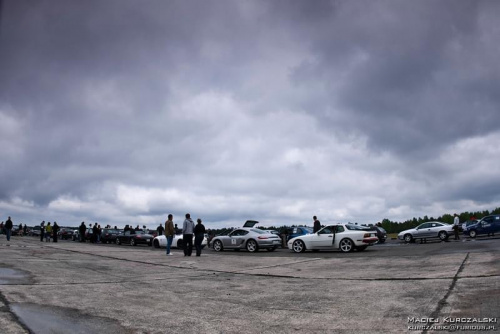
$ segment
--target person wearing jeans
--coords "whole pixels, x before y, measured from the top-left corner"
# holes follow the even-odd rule
[[[165,234],[167,243],[166,250],[166,255],[168,256],[172,255],[171,251],[171,247],[172,243],[175,233],[173,219],[173,215],[169,213],[168,218],[168,219],[165,223]]]

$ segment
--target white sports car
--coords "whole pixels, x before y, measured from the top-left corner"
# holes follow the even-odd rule
[[[160,236],[158,236],[153,239],[153,246],[156,248],[166,248],[167,243],[165,234]],[[174,238],[172,242],[172,248],[177,248],[182,249],[184,244],[183,239],[183,235],[181,234],[179,235],[174,235]],[[207,239],[206,234],[202,242],[202,247],[205,247],[207,244]],[[194,246],[195,238],[193,234],[193,236],[193,248],[194,250]]]
[[[324,227],[316,233],[298,236],[288,241],[288,248],[297,253],[303,252],[306,250],[331,250],[338,249],[343,252],[350,252],[354,250],[363,251],[369,246],[377,243],[378,239],[376,235],[376,231],[369,231],[360,226],[349,224],[337,224]]]

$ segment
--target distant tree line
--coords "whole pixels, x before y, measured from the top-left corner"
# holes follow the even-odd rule
[[[453,214],[444,214],[436,218],[425,215],[423,218],[414,218],[401,222],[392,221],[386,218],[380,221],[384,229],[389,233],[398,233],[404,230],[413,228],[423,223],[431,221],[438,221],[450,224],[453,224],[454,217]],[[500,214],[500,207],[499,207],[491,211],[488,210],[472,212],[463,212],[459,214],[460,223],[473,219],[479,219],[489,215]],[[292,226],[282,225],[283,226],[257,227],[263,230],[274,230],[279,231],[280,234],[286,234],[288,228],[293,227],[306,226],[308,225],[290,225]],[[232,231],[234,228],[223,228],[221,229],[210,229],[210,233],[215,235],[226,234]]]

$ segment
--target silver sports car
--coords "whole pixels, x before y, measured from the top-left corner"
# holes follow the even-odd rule
[[[221,251],[227,249],[245,249],[250,252],[255,252],[262,248],[266,249],[269,251],[274,251],[281,243],[281,239],[277,235],[252,227],[259,222],[250,220],[245,223],[243,227],[234,230],[227,235],[219,236],[214,237],[212,241],[214,251]]]

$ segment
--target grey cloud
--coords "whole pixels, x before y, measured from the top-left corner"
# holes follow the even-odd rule
[[[413,2],[373,1],[258,1],[250,2],[216,1],[83,1],[4,1],[0,29],[0,120],[0,146],[10,161],[0,168],[0,206],[9,207],[19,200],[35,204],[31,211],[78,221],[80,216],[125,222],[135,218],[144,221],[159,219],[169,210],[179,216],[193,208],[211,221],[228,222],[252,216],[267,221],[300,222],[316,211],[331,219],[371,220],[397,210],[402,215],[438,205],[455,208],[459,200],[475,200],[480,205],[499,198],[492,196],[498,177],[464,176],[464,171],[450,170],[441,158],[459,141],[499,133],[499,76],[496,25],[500,4],[487,1],[425,1]],[[441,181],[455,185],[447,192],[438,187]],[[465,156],[480,160],[469,150]],[[364,205],[376,212],[365,212]],[[125,189],[122,199],[118,191]]]

